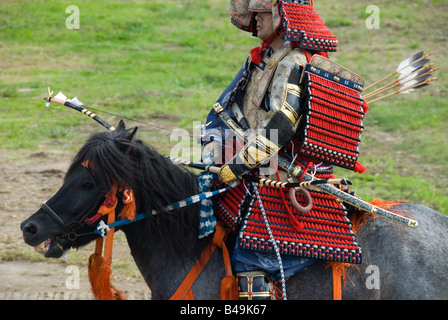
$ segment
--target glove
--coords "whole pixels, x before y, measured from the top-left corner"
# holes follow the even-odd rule
[[[223,182],[230,184],[243,175],[247,173],[251,170],[259,166],[263,162],[278,152],[279,148],[278,146],[261,134],[257,134],[248,140],[244,148],[237,153],[232,159],[221,168],[220,172],[220,176]]]

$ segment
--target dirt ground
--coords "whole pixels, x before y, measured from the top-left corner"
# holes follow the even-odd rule
[[[54,299],[58,300],[93,299],[88,281],[86,264],[89,255],[93,253],[93,244],[80,249],[73,253],[69,252],[67,260],[62,259],[45,259],[24,243],[20,229],[20,223],[39,209],[40,204],[50,198],[61,186],[63,177],[74,155],[72,152],[55,150],[41,151],[28,151],[24,150],[16,151],[0,150],[0,300],[31,300]],[[117,236],[114,246],[114,262],[112,266],[114,278],[114,285],[120,290],[124,292],[128,299],[151,299],[150,291],[139,274],[133,262],[123,236]],[[116,272],[114,267],[115,257],[118,257],[120,266]],[[79,286],[74,282],[79,274]]]

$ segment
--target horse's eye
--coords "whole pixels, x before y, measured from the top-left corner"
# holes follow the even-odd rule
[[[94,184],[91,182],[85,182],[84,184],[83,182],[83,187],[86,188],[90,189],[94,188]]]

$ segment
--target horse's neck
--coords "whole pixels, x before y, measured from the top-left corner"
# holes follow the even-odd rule
[[[200,253],[210,239],[199,240],[195,234],[189,234],[188,238],[192,245],[185,247],[187,251],[180,255],[173,254],[161,241],[155,241],[148,236],[148,229],[144,222],[140,223],[136,223],[134,226],[130,225],[129,228],[124,229],[132,255],[144,279],[151,290],[153,299],[169,299],[179,286],[196,261]],[[189,232],[186,227],[185,230],[179,230],[179,232]]]
[[[199,223],[199,204],[193,204],[183,209],[170,212],[161,212],[142,221],[131,225],[123,230],[126,234],[131,252],[138,267],[150,289],[154,299],[168,299],[176,290],[195,263],[201,252],[211,238],[207,238],[203,240],[198,239]],[[149,193],[149,202],[142,201],[138,212],[144,212],[155,205],[151,202],[164,199],[170,203],[158,203],[164,206],[183,199],[198,192],[197,181],[197,176],[168,165],[162,167],[157,178],[166,177],[163,186],[164,190],[159,190],[160,199],[153,199],[154,195]],[[149,190],[143,186],[140,190]]]

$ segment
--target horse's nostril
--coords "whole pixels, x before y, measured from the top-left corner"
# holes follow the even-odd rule
[[[37,228],[33,225],[31,224],[25,227],[25,231],[28,233],[35,234],[37,232]]]

